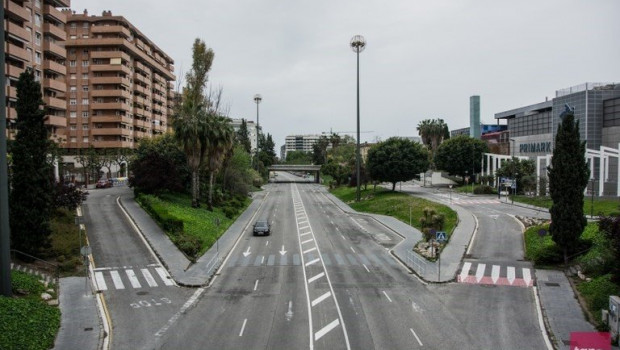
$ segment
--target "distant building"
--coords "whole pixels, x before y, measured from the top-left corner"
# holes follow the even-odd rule
[[[246,124],[251,145],[251,152],[255,152],[257,143],[257,141],[256,124],[252,121],[246,119]],[[233,128],[236,133],[239,129],[242,123],[243,118],[238,119],[234,118],[229,119]]]
[[[320,138],[325,135],[313,134],[308,135],[292,135],[286,136],[285,143],[285,147],[284,160],[289,152],[294,151],[313,152],[313,145],[317,143]]]
[[[470,137],[477,138],[475,139],[480,139],[481,135],[480,124],[480,96],[475,95],[470,97]]]
[[[481,136],[490,133],[500,132],[506,130],[507,130],[507,125],[489,124],[482,124],[478,126]],[[470,127],[465,128],[457,129],[450,131],[450,136],[455,137],[461,135],[470,135]]]

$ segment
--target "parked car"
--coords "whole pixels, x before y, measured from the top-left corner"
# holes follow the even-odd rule
[[[106,179],[100,179],[96,184],[96,188],[107,188],[112,187],[112,183],[110,180]]]
[[[253,233],[255,236],[260,235],[270,235],[270,225],[268,221],[266,220],[257,220],[254,225],[253,229]]]

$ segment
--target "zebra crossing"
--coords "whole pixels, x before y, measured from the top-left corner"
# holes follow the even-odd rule
[[[460,272],[457,276],[457,282],[461,283],[511,286],[530,287],[534,286],[535,278],[532,274],[532,269],[524,267],[505,266],[494,264],[478,263],[475,265],[468,261],[464,262]]]
[[[105,291],[111,289],[120,290],[129,289],[152,288],[163,286],[173,286],[174,282],[165,269],[159,265],[155,264],[142,267],[99,268],[94,269],[94,277],[95,289],[99,291]]]
[[[392,257],[386,254],[339,253],[335,253],[321,252],[321,257],[326,266],[365,266],[384,267],[387,265],[396,267],[398,264]],[[298,266],[302,263],[299,253],[281,255],[277,253],[268,255],[245,256],[241,253],[235,255],[231,255],[227,263],[227,267],[268,266]],[[306,261],[312,261],[320,257],[313,251],[305,252]]]
[[[497,204],[502,203],[498,200],[494,199],[479,199],[475,200],[459,199],[455,199],[451,202],[456,205],[466,205],[487,204]]]

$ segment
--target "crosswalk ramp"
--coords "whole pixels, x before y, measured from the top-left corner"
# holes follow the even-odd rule
[[[150,265],[145,267],[98,268],[94,270],[94,281],[96,290],[103,291],[112,289],[117,290],[148,288],[153,288],[163,286],[173,286],[174,282],[167,272],[163,267]]]
[[[321,255],[325,266],[355,266],[365,268],[374,267],[399,266],[397,262],[389,255],[385,254],[340,253],[332,253],[322,252]],[[227,263],[227,267],[246,266],[297,266],[301,265],[301,259],[298,253],[282,255],[278,253],[266,255],[253,255],[245,256],[241,254],[231,255]],[[313,261],[319,257],[314,250],[306,253],[305,257],[306,261]]]
[[[461,283],[510,286],[531,287],[534,285],[535,279],[530,268],[498,265],[494,264],[480,263],[464,262],[460,272],[457,276],[457,282]]]

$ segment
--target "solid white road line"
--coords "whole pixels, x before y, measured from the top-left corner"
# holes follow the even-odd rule
[[[158,285],[152,275],[148,269],[141,269],[141,271],[149,287],[157,287]]]
[[[155,269],[158,274],[163,281],[165,285],[170,286],[171,286],[174,284],[169,277],[166,272],[164,268],[160,267],[156,267]]]
[[[247,322],[247,318],[245,319],[244,319],[242,327],[239,334],[239,337],[243,336],[243,333]]]
[[[410,328],[411,333],[412,333],[420,346],[424,346],[423,345],[416,333],[415,333],[413,329]]]
[[[315,333],[314,338],[315,341],[319,340],[320,338],[336,327],[340,324],[339,319],[335,319],[335,320]]]
[[[111,271],[110,274],[111,276],[116,289],[125,289],[125,287],[119,274],[118,271]]]
[[[254,286],[254,291],[258,290],[257,289],[257,285],[258,287],[259,280],[257,279]]]
[[[391,304],[392,300],[391,299],[385,291],[383,291],[383,293]]]
[[[362,264],[363,266],[366,270],[366,271],[370,273],[370,271],[366,265],[364,264]]]
[[[331,292],[328,291],[319,297],[313,300],[311,304],[313,307],[318,304],[324,300],[328,298],[332,295]]]
[[[480,281],[484,275],[486,264],[478,264],[476,272],[476,282],[480,282]]]
[[[498,265],[493,265],[492,267],[492,271],[491,275],[493,283],[493,284],[497,284],[496,283],[499,278],[500,274],[500,266]]]
[[[314,276],[309,279],[308,278],[308,283],[311,283],[320,278],[324,276],[326,274],[323,272],[320,273]]]
[[[95,279],[98,291],[99,290],[103,290],[101,291],[107,290],[107,286],[104,279],[103,274],[102,272],[95,272]]]
[[[131,284],[133,288],[141,288],[141,285],[139,281],[136,276],[134,271],[130,269],[126,270],[125,271],[125,272],[130,281]]]
[[[354,247],[350,247],[351,251],[354,253],[356,253],[354,249],[352,248]]]
[[[460,275],[460,281],[463,282],[467,277],[472,264],[470,263],[472,262],[465,262],[463,265]]]

